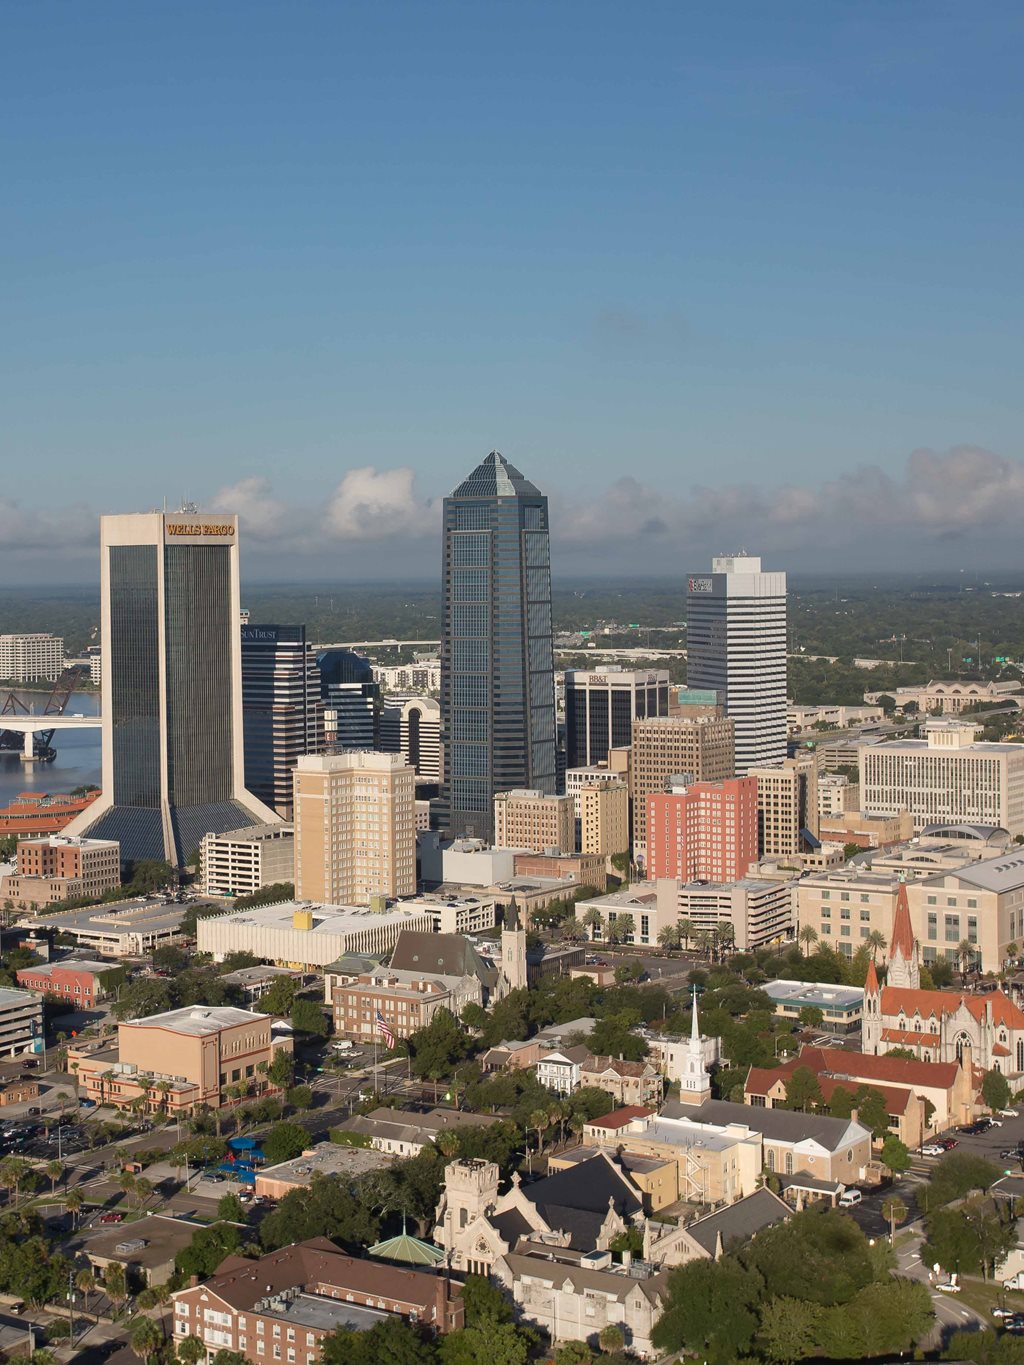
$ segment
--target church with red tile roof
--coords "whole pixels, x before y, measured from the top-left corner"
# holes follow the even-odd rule
[[[997,1069],[1010,1078],[1024,1077],[1024,1013],[1000,990],[984,993],[930,990],[920,988],[920,952],[912,929],[905,887],[901,887],[897,898],[885,985],[881,987],[873,961],[868,967],[863,1008],[863,1052],[881,1055],[897,1047],[910,1049],[920,1060],[958,1062],[967,1051],[974,1066],[982,1071]]]

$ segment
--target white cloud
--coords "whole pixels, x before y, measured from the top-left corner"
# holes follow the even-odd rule
[[[74,549],[99,543],[99,530],[98,517],[81,504],[77,504],[55,511],[48,508],[44,511],[23,508],[20,503],[10,498],[0,497],[0,548],[10,551],[45,549]]]
[[[884,530],[930,541],[972,533],[991,533],[1024,521],[1024,464],[976,447],[956,446],[943,453],[921,448],[909,455],[903,475],[894,477],[876,465],[863,465],[820,483],[766,489],[750,485],[729,485],[719,488],[696,487],[679,497],[626,477],[588,501],[560,502],[553,535],[570,546],[591,543],[596,534],[614,529],[625,536],[650,536],[687,545],[697,539],[723,547],[743,545],[764,547],[853,545]]]
[[[251,476],[221,489],[209,503],[208,510],[239,515],[240,529],[244,537],[264,541],[271,541],[288,535],[294,530],[299,518],[299,510],[290,507],[274,496],[269,480],[260,476]]]
[[[324,528],[330,536],[350,540],[381,540],[393,537],[422,537],[434,534],[438,531],[437,500],[422,500],[416,495],[414,470],[406,467],[378,471],[373,465],[348,471],[335,490],[325,509]]]

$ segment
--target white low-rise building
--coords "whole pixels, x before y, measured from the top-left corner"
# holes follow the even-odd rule
[[[279,964],[311,969],[326,967],[348,953],[384,954],[393,949],[402,930],[432,931],[432,918],[421,910],[409,910],[398,904],[381,909],[290,901],[281,904],[248,908],[200,919],[197,924],[197,949],[210,953],[217,962],[231,953],[244,951]]]
[[[917,832],[938,822],[962,823],[1001,826],[1013,836],[1024,835],[1024,744],[975,742],[976,727],[954,720],[928,722],[923,739],[898,739],[861,747],[859,754],[862,809],[866,815],[891,816],[907,809]]]

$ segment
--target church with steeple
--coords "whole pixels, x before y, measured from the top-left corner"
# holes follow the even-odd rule
[[[501,933],[501,975],[503,983],[502,995],[518,989],[526,989],[528,984],[528,973],[526,931],[513,896],[506,908]]]
[[[1014,1084],[1024,1079],[1024,1012],[1000,990],[981,994],[964,991],[921,989],[920,947],[913,933],[905,885],[898,892],[884,985],[880,984],[874,961],[869,966],[865,983],[862,1050],[879,1056],[896,1048],[907,1049],[924,1061],[949,1062],[965,1059],[981,1072],[994,1069],[1003,1073]]]

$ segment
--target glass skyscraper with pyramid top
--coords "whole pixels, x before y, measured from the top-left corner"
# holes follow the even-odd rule
[[[493,833],[494,793],[517,788],[536,788],[550,795],[556,790],[555,723],[548,509],[547,498],[498,452],[493,452],[444,500],[443,533],[444,538],[441,701],[443,761],[443,822],[446,832],[490,839]]]

